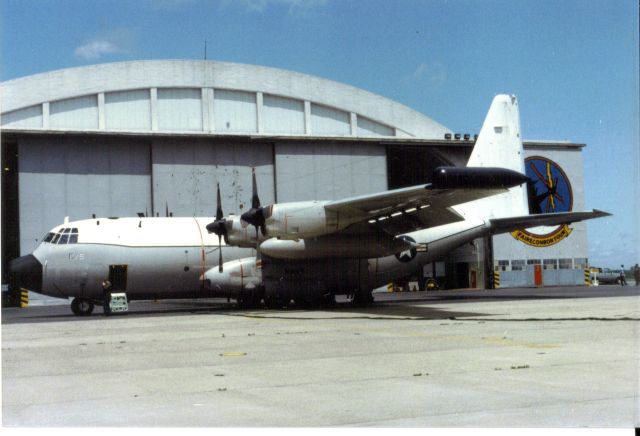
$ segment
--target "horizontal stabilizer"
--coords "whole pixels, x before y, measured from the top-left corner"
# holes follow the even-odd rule
[[[551,213],[530,215],[501,218],[495,218],[490,220],[491,224],[492,233],[502,233],[534,227],[543,226],[552,226],[559,225],[601,217],[610,216],[610,213],[598,210],[593,210],[589,212],[573,212]]]

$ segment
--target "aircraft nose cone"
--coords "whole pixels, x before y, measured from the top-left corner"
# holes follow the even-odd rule
[[[30,254],[11,260],[9,263],[9,272],[19,287],[25,288],[31,290],[38,291],[42,289],[42,284],[43,270],[42,265],[38,259]]]

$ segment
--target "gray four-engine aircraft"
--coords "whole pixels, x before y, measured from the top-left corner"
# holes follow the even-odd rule
[[[9,267],[21,286],[54,297],[74,297],[71,307],[76,315],[87,315],[112,292],[126,292],[128,299],[224,297],[237,299],[241,305],[255,307],[263,301],[267,307],[284,307],[292,300],[301,305],[329,300],[340,294],[352,295],[356,301],[370,302],[372,289],[420,270],[423,265],[441,258],[450,251],[477,238],[529,227],[562,224],[609,215],[601,210],[529,215],[523,154],[517,99],[513,96],[499,95],[494,98],[466,168],[442,167],[435,170],[431,183],[333,201],[309,201],[260,205],[254,173],[252,208],[240,216],[223,214],[218,184],[216,217],[213,222],[206,218],[105,218],[68,222],[53,228],[32,254],[13,260]]]

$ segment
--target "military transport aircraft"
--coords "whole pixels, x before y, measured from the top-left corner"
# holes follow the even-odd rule
[[[477,238],[534,226],[562,224],[609,215],[601,210],[530,215],[526,193],[522,142],[517,99],[513,96],[499,95],[494,98],[466,168],[440,167],[434,171],[431,183],[333,201],[311,201],[260,205],[254,173],[252,208],[240,216],[223,214],[218,184],[216,217],[212,223],[206,218],[105,218],[68,222],[53,228],[32,254],[12,260],[10,269],[22,287],[55,297],[74,297],[71,308],[76,315],[90,315],[95,304],[107,300],[111,292],[126,292],[128,299],[222,297],[235,298],[242,306],[257,307],[262,301],[270,308],[284,307],[292,300],[301,305],[333,300],[336,294],[350,294],[359,302],[370,302],[372,289],[420,270],[423,265],[441,258],[450,251]]]

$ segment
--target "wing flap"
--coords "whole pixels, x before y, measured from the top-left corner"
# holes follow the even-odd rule
[[[436,189],[430,184],[408,187],[389,191],[329,202],[325,206],[325,210],[346,215],[356,215],[365,218],[372,218],[380,216],[384,216],[414,208],[434,207],[443,209],[454,205],[505,192],[505,188],[483,189]]]
[[[461,216],[453,210],[451,206],[506,192],[505,188],[463,189],[437,189],[430,185],[421,185],[386,192],[331,202],[325,205],[326,211],[335,213],[342,219],[347,219],[354,223],[360,221],[374,221],[391,234],[396,235],[424,228],[446,224],[463,220]]]

